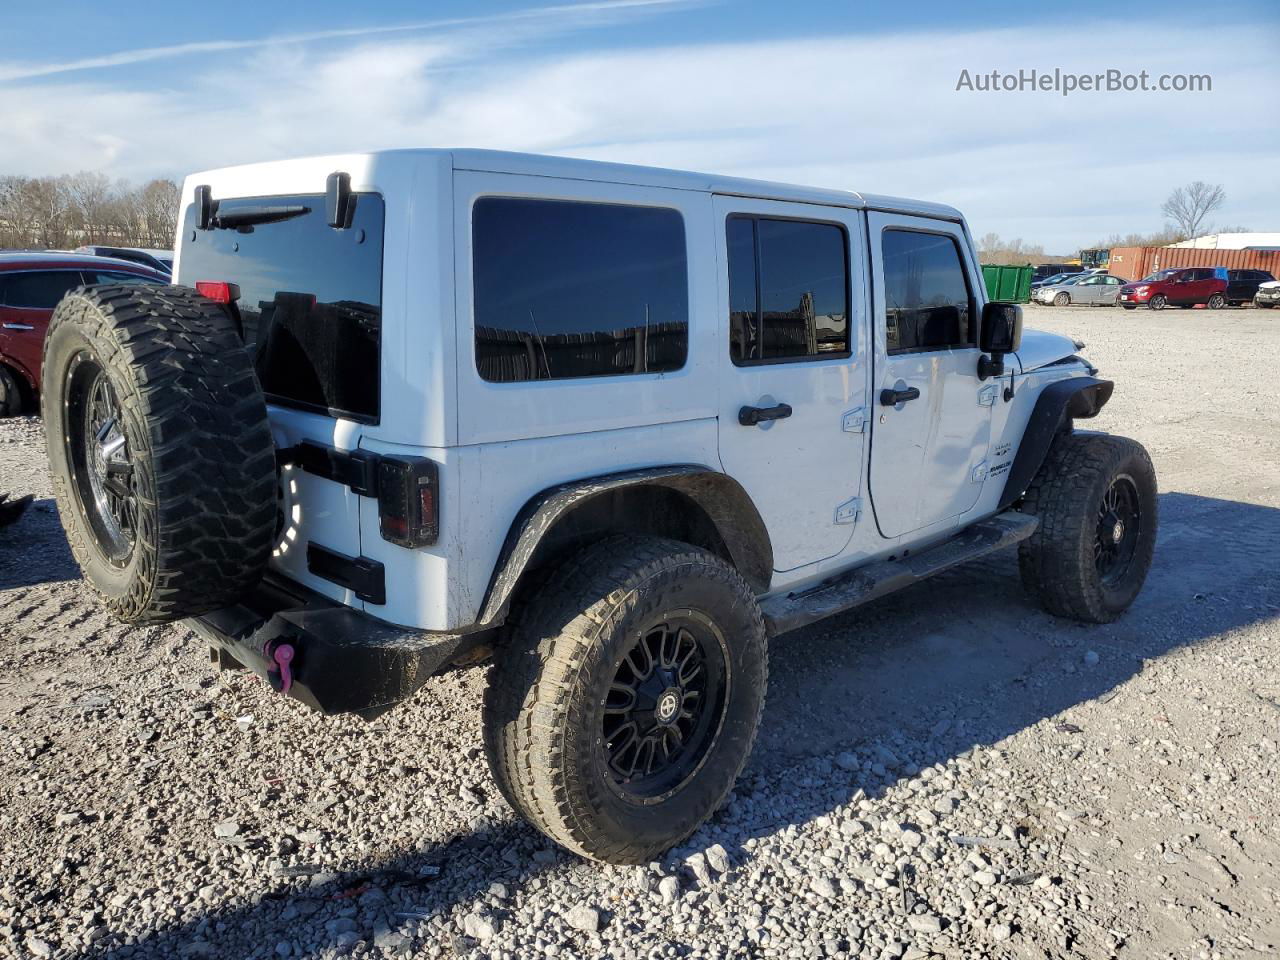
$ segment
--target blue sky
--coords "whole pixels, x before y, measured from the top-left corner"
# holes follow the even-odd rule
[[[1173,0],[1124,13],[1120,5],[900,3],[737,3],[696,0],[610,0],[549,6],[511,0],[495,3],[270,3],[233,0],[217,4],[59,3],[14,5],[5,11],[0,64],[0,173],[39,174],[91,169],[135,179],[234,163],[332,151],[414,146],[483,146],[670,166],[941,200],[962,207],[978,235],[991,230],[1063,253],[1108,236],[1161,227],[1160,203],[1172,188],[1196,178],[1223,184],[1229,197],[1217,223],[1280,231],[1280,129],[1274,121],[1280,80],[1280,7],[1273,2],[1185,3]],[[984,93],[955,90],[960,73],[1032,69],[1090,73],[1107,71],[1210,74],[1211,92]]]

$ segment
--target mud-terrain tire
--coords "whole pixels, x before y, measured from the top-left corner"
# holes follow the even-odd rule
[[[616,537],[585,548],[514,608],[490,673],[484,704],[484,743],[494,778],[508,803],[547,836],[584,857],[619,864],[644,864],[688,836],[723,803],[751,751],[763,706],[767,679],[767,645],[763,620],[751,590],[734,569],[715,555],[684,543],[653,537]]]
[[[22,390],[17,378],[8,368],[0,363],[0,418],[17,416],[23,412],[24,402]]]
[[[1034,534],[1019,546],[1019,566],[1024,587],[1054,614],[1096,624],[1114,621],[1132,604],[1144,582],[1154,553],[1158,517],[1156,476],[1146,449],[1131,439],[1107,435],[1074,433],[1059,435],[1022,501],[1021,511],[1036,515],[1040,522]]]
[[[44,347],[42,405],[50,467],[62,524],[86,580],[115,614],[127,622],[164,623],[231,605],[260,579],[270,554],[276,522],[275,454],[263,394],[233,320],[216,304],[183,287],[129,286],[86,287],[67,294],[54,311]]]

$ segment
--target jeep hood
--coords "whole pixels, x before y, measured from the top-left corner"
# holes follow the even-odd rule
[[[1056,334],[1036,330],[1024,329],[1020,345],[1016,353],[1023,373],[1042,367],[1064,358],[1072,356],[1077,350],[1076,342],[1070,338]]]

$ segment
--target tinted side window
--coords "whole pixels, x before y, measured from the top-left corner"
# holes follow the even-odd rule
[[[848,250],[844,228],[836,224],[739,216],[732,216],[726,223],[728,269],[730,285],[730,357],[736,365],[847,355],[849,351],[849,297]]]
[[[952,236],[899,229],[886,229],[882,236],[883,266],[888,347],[890,353],[967,346],[976,343],[976,325],[972,321],[972,304],[968,283],[958,245]]]
[[[4,289],[4,305],[37,309],[53,309],[66,293],[84,283],[79,271],[74,270],[58,271],[35,271],[15,273],[8,277]]]
[[[672,209],[583,202],[492,197],[478,199],[473,208],[473,256],[475,340],[478,374],[494,383],[673,371],[685,365],[688,342],[688,282],[684,224],[680,213]]]
[[[148,277],[128,273],[113,271],[84,271],[85,282],[91,284],[125,284],[148,285],[162,285],[163,281]]]

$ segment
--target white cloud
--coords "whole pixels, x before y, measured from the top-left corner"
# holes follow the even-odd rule
[[[1,171],[35,173],[91,168],[135,176],[327,151],[413,146],[476,146],[548,152],[737,174],[942,200],[964,208],[978,234],[992,229],[1061,251],[1117,233],[1157,228],[1160,202],[1172,187],[1196,178],[1224,183],[1230,201],[1220,220],[1265,229],[1280,224],[1275,158],[1280,137],[1265,123],[1280,67],[1245,36],[1223,29],[1209,46],[1193,33],[1146,22],[1142,55],[1116,54],[1123,37],[1099,46],[1089,25],[1056,29],[1052,51],[1028,30],[828,37],[749,43],[698,43],[546,55],[537,42],[582,23],[564,15],[535,22],[493,23],[391,36],[265,43],[231,57],[186,61],[172,88],[142,91],[108,73],[91,81],[47,80],[0,84]],[[1076,72],[1131,71],[1213,74],[1212,94],[984,94],[955,92],[959,71],[1056,67]]]

